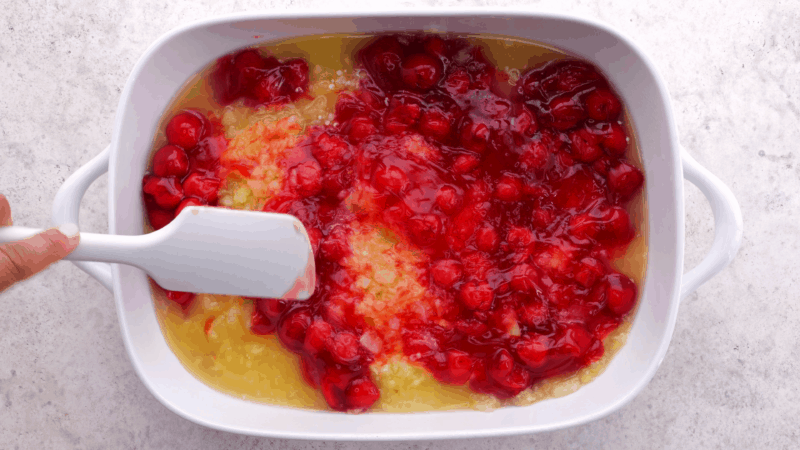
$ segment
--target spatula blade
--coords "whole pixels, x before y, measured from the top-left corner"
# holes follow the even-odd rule
[[[148,260],[138,264],[161,286],[169,290],[258,297],[304,300],[312,296],[315,285],[315,268],[313,251],[305,228],[298,219],[290,215],[207,207],[187,207],[169,225],[148,235],[152,240],[148,247]]]

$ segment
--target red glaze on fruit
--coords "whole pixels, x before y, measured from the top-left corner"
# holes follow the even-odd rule
[[[625,128],[619,122],[623,107],[603,76],[588,63],[571,60],[552,61],[526,71],[513,88],[477,47],[464,40],[436,36],[378,36],[356,54],[357,65],[367,72],[355,91],[340,93],[335,107],[336,124],[313,127],[299,147],[304,151],[286,166],[286,183],[263,210],[293,214],[305,224],[315,250],[318,284],[314,295],[304,303],[257,298],[250,326],[255,334],[276,333],[285,347],[300,356],[303,376],[335,410],[363,411],[379,400],[380,392],[371,378],[369,364],[393,351],[401,351],[443,383],[468,386],[475,391],[509,399],[542,379],[575,371],[603,356],[602,339],[617,327],[636,304],[637,288],[629,278],[613,270],[608,255],[627,246],[635,233],[625,206],[642,188],[643,174],[624,158],[628,143]],[[400,328],[393,331],[377,328],[357,311],[363,299],[354,287],[360,276],[347,263],[354,254],[351,242],[364,219],[409,241],[428,266],[419,268],[418,282],[437,299],[429,305],[416,304],[393,317]],[[155,229],[167,223],[181,208],[197,202],[215,205],[221,172],[246,169],[220,164],[219,157],[227,144],[217,119],[190,112],[180,120],[202,119],[197,141],[169,142],[186,150],[189,166],[184,173],[174,146],[165,146],[156,170],[168,178],[148,175],[142,183],[148,215]],[[247,106],[280,105],[307,95],[310,69],[303,59],[280,61],[250,49],[220,59],[211,80],[216,98],[224,105],[242,98]],[[355,193],[370,198],[365,207],[347,202]]]
[[[307,95],[309,80],[309,70],[307,62],[303,59],[296,58],[280,62],[275,57],[265,56],[253,49],[249,49],[219,59],[210,80],[216,100],[223,105],[227,105],[239,99],[243,99],[246,104],[252,106],[263,104],[283,104],[295,101]]]

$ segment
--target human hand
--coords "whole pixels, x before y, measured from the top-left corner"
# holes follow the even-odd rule
[[[76,248],[80,240],[79,231],[75,224],[64,224],[56,228],[49,229],[29,238],[14,242],[0,244],[0,292],[16,283],[25,279],[43,270],[53,263],[65,257]],[[0,193],[0,227],[13,225],[10,206],[6,197]]]

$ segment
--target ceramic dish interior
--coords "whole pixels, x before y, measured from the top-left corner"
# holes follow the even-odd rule
[[[443,12],[411,15],[298,15],[284,16],[250,15],[215,19],[177,29],[158,41],[140,60],[123,91],[111,144],[109,172],[110,234],[142,234],[143,214],[140,187],[156,125],[173,96],[193,73],[223,54],[258,42],[324,33],[367,33],[414,30],[503,35],[538,41],[591,61],[607,75],[627,104],[641,148],[647,182],[646,201],[650,206],[646,224],[649,231],[649,256],[642,298],[627,343],[600,377],[574,393],[525,407],[507,407],[492,412],[458,411],[411,414],[371,414],[353,415],[292,409],[244,401],[213,390],[189,374],[167,346],[157,322],[145,273],[130,266],[113,266],[113,284],[123,336],[132,361],[143,382],[160,401],[180,415],[207,426],[239,433],[309,439],[428,439],[527,433],[566,427],[602,417],[632,399],[653,376],[669,345],[678,309],[684,243],[683,190],[680,154],[666,89],[648,59],[629,40],[603,25],[572,17],[532,13]]]

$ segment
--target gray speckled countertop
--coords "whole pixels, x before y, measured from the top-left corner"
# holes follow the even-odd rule
[[[564,1],[446,0],[439,6],[515,6],[521,8],[559,8],[596,17],[632,36],[654,60],[671,91],[681,141],[696,159],[730,186],[742,205],[745,227],[743,244],[734,263],[683,302],[669,351],[654,379],[631,403],[609,417],[580,427],[545,434],[494,439],[384,444],[286,441],[238,436],[201,427],[170,412],[147,391],[131,367],[122,341],[111,294],[72,264],[60,262],[39,276],[0,294],[0,448],[213,448],[464,449],[579,448],[585,449],[800,448],[800,308],[798,302],[800,167],[795,154],[800,137],[800,6],[797,2],[732,0],[726,2],[603,0]],[[17,225],[40,226],[48,223],[52,199],[63,180],[107,145],[121,89],[137,59],[154,40],[174,26],[215,14],[256,9],[370,7],[371,1],[275,0],[268,2],[236,1],[139,1],[95,2],[6,1],[0,9],[0,191],[9,197]],[[686,267],[700,262],[713,238],[713,222],[708,204],[697,189],[686,183]],[[82,231],[108,230],[105,176],[89,189],[81,209]],[[388,1],[381,4],[401,8],[436,5],[437,1]]]

